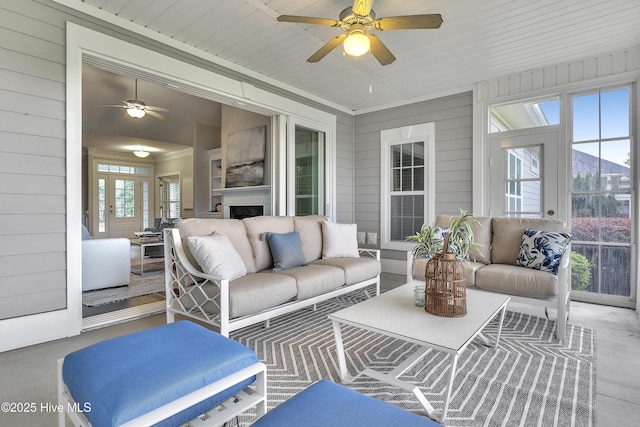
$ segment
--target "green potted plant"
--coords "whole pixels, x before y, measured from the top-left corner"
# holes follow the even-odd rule
[[[442,229],[424,224],[416,234],[406,237],[406,241],[415,243],[417,244],[411,252],[413,259],[428,258],[435,257],[436,253],[442,251],[443,244]]]
[[[475,244],[472,226],[478,224],[478,221],[472,216],[474,215],[460,209],[460,216],[454,219],[451,223],[449,229],[449,239],[446,253],[455,254],[456,257],[462,259],[467,260],[469,256],[469,251]]]
[[[464,259],[468,259],[469,250],[475,245],[472,227],[478,221],[472,216],[474,215],[460,209],[460,216],[454,219],[451,223],[449,229],[444,229],[427,225],[423,225],[420,231],[413,235],[407,236],[405,240],[417,244],[411,252],[413,259],[426,258],[433,258],[443,251],[444,241],[445,236],[449,236],[446,254],[450,254],[457,258]]]

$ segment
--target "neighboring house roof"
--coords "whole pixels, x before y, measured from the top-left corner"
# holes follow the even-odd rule
[[[573,176],[579,175],[584,176],[591,172],[598,170],[598,162],[600,162],[600,172],[602,175],[609,174],[615,174],[630,178],[630,167],[603,159],[597,157],[579,150],[573,149],[572,152]]]

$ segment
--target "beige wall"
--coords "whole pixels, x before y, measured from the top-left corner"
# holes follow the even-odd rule
[[[226,154],[229,134],[265,125],[267,126],[266,148],[265,159],[265,184],[270,184],[271,172],[271,158],[270,154],[271,148],[271,117],[266,116],[228,106],[222,105],[221,122],[222,165],[224,171],[226,168]]]

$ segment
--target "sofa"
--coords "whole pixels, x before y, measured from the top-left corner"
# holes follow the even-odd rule
[[[379,250],[358,249],[355,224],[340,224],[329,222],[325,216],[261,216],[241,219],[192,218],[181,220],[176,228],[166,229],[164,237],[167,316],[167,323],[173,322],[178,314],[215,326],[222,335],[228,336],[230,332],[263,321],[268,325],[270,319],[356,290],[374,286],[376,296],[380,291],[380,279],[381,267]]]
[[[129,285],[131,274],[131,253],[130,249],[131,243],[129,239],[123,238],[116,238],[94,239],[90,237],[86,227],[83,226],[82,235],[82,290],[85,291]]]
[[[469,251],[469,260],[465,263],[466,281],[467,287],[474,287],[482,290],[510,295],[511,301],[544,307],[557,310],[556,331],[556,338],[563,341],[566,331],[566,324],[570,309],[570,237],[565,228],[565,222],[543,218],[479,217],[474,217],[478,223],[472,226],[476,245]],[[557,253],[555,270],[542,266],[528,255],[531,237],[523,239],[526,229],[549,233],[528,234],[536,237],[542,235],[554,236],[559,234],[565,245],[561,256]],[[425,280],[425,270],[428,259],[412,259],[408,252],[408,279]],[[441,214],[436,220],[435,226],[446,229],[455,217]]]

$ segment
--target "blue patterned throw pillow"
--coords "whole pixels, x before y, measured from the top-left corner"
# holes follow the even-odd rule
[[[524,232],[519,253],[515,265],[535,269],[552,273],[558,275],[558,268],[562,257],[572,237],[570,234],[559,232],[541,231],[529,228]]]

